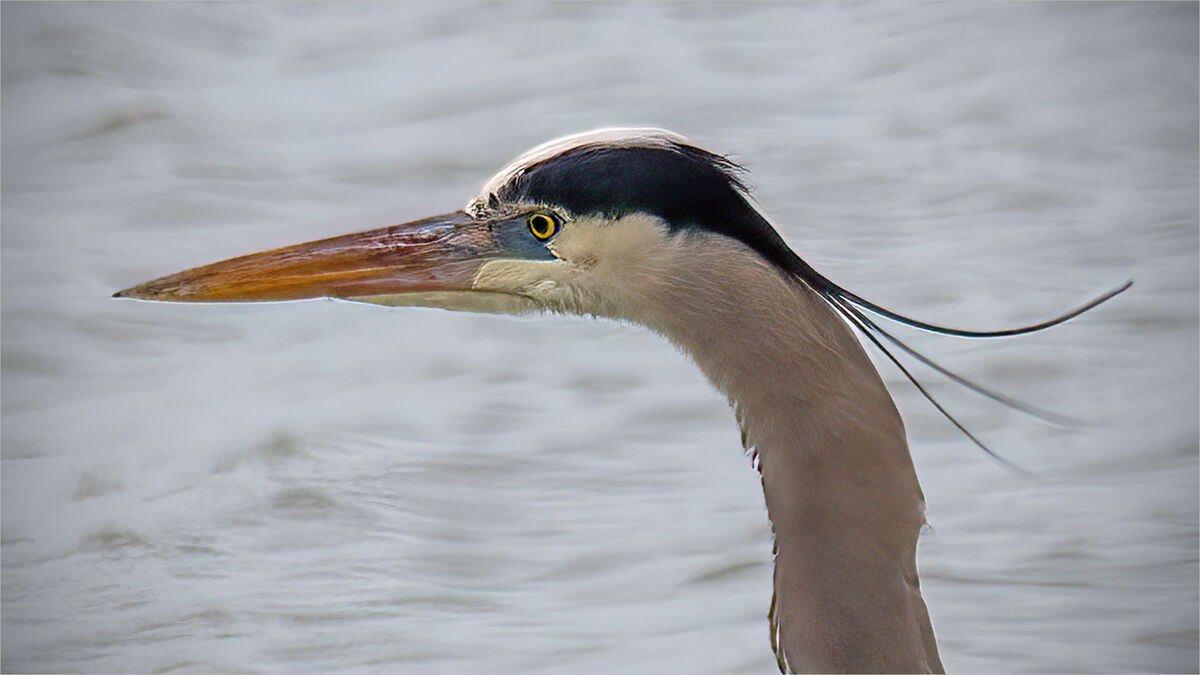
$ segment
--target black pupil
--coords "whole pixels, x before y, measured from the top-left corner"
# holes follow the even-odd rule
[[[551,234],[553,226],[552,220],[548,217],[544,215],[537,215],[532,218],[532,229],[534,234],[541,238],[547,237]]]

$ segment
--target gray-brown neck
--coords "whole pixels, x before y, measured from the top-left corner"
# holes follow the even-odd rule
[[[777,548],[770,630],[782,670],[827,672],[940,672],[942,668],[918,581],[915,558],[917,538],[924,522],[924,501],[909,454],[902,421],[878,373],[850,329],[817,294],[735,241],[715,248],[711,241],[694,247],[686,265],[670,270],[654,308],[637,318],[681,346],[732,403],[747,451],[756,455]]]

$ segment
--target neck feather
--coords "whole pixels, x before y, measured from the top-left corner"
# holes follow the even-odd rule
[[[756,457],[776,540],[775,598],[772,609],[772,637],[782,668],[825,671],[851,670],[907,672],[939,671],[941,667],[916,573],[915,546],[924,518],[924,502],[907,447],[903,423],[879,375],[849,326],[809,287],[788,277],[742,244],[722,237],[695,236],[677,241],[687,254],[672,256],[682,262],[660,278],[664,280],[636,318],[661,333],[685,350],[732,403],[747,451]]]

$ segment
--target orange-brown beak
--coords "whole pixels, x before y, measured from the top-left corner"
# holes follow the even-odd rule
[[[461,211],[405,224],[254,253],[168,275],[115,293],[114,297],[181,302],[227,302],[282,301],[321,297],[365,299],[409,293],[468,291],[481,265],[496,254],[495,240],[486,224]]]

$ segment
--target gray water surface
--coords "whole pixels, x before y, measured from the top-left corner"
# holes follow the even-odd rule
[[[1073,430],[1049,427],[917,370],[936,394],[991,445],[1042,478],[1026,479],[985,458],[880,359],[881,369],[904,414],[931,521],[918,552],[922,582],[946,666],[953,671],[1197,671],[1198,282],[1197,13],[1196,4],[925,4],[904,10],[878,4],[2,4],[3,670],[46,672],[773,672],[765,617],[770,597],[771,541],[760,489],[725,402],[679,352],[639,328],[584,319],[499,317],[326,301],[238,306],[180,306],[111,300],[111,292],[185,267],[263,249],[458,209],[494,171],[523,149],[555,136],[611,124],[666,126],[748,165],[760,201],[807,261],[855,292],[912,316],[972,328],[999,327],[1045,319],[1131,277],[1134,289],[1100,309],[1043,335],[984,342],[901,332],[952,369],[1083,422]]]

